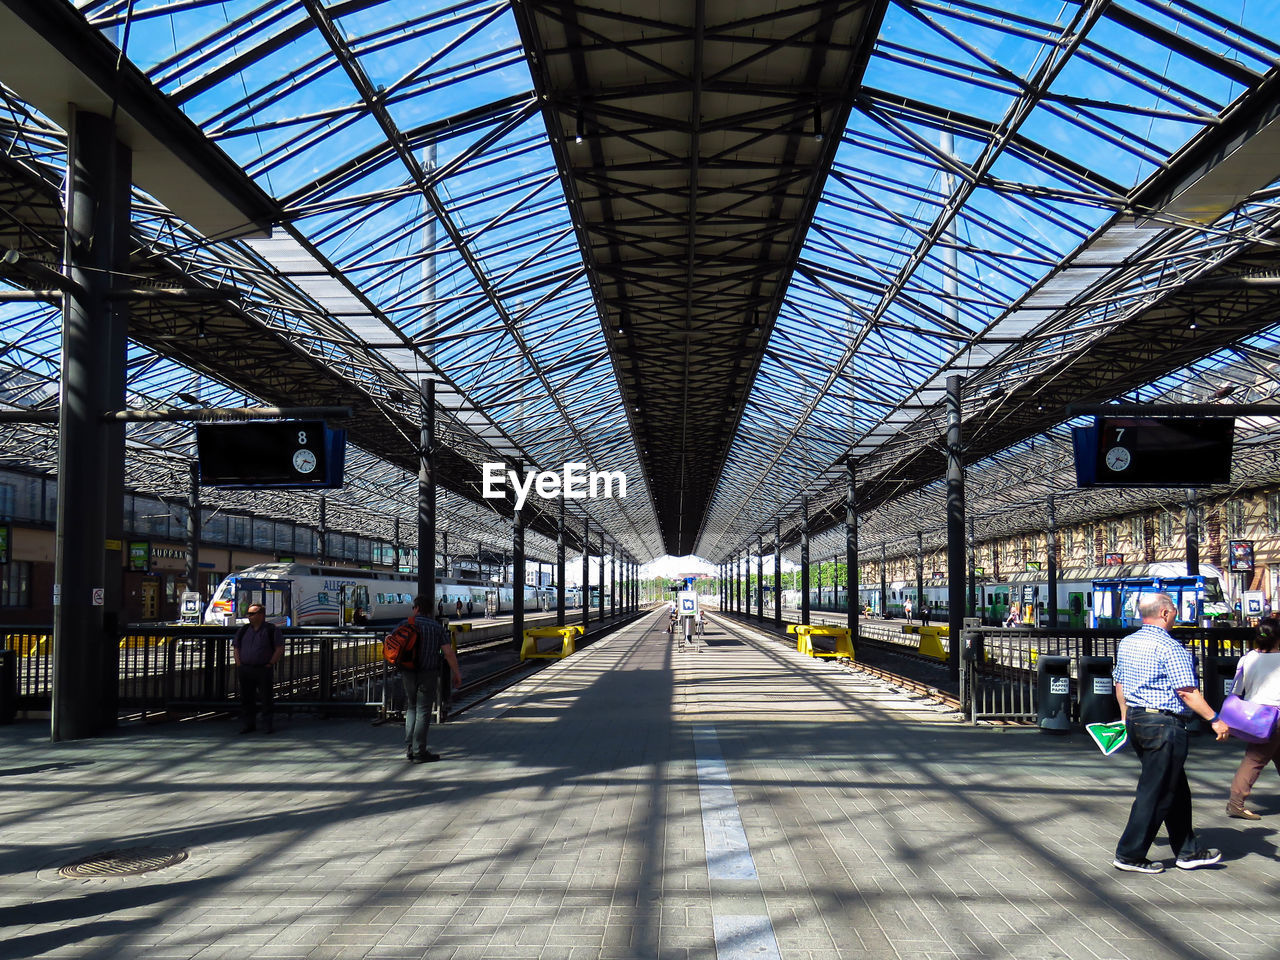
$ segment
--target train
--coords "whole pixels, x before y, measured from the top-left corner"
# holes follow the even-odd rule
[[[1179,608],[1178,623],[1195,624],[1198,616],[1216,619],[1231,616],[1232,610],[1227,601],[1228,581],[1223,571],[1211,564],[1201,564],[1199,576],[1188,576],[1184,563],[1158,562],[1154,563],[1067,569],[1058,572],[1056,596],[1059,625],[1066,628],[1125,627],[1137,623],[1136,602],[1139,594],[1156,590],[1170,593]],[[1049,623],[1047,575],[1043,570],[1010,574],[999,581],[980,581],[975,588],[976,612],[986,626],[1004,623],[1013,604],[1019,606],[1019,624],[1045,627]],[[860,583],[858,592],[862,608],[873,616],[903,617],[905,600],[913,599],[915,618],[921,614],[914,581],[894,580],[886,583],[883,600],[880,583]],[[934,623],[946,622],[949,607],[948,581],[936,578],[924,582],[924,594]],[[845,611],[847,589],[810,589],[810,609]],[[800,591],[783,590],[783,606],[799,607]]]
[[[417,574],[362,570],[300,563],[275,562],[255,564],[222,579],[204,610],[203,623],[225,625],[245,620],[245,612],[250,603],[263,603],[270,621],[287,626],[387,625],[408,617],[417,588]],[[459,602],[464,615],[510,612],[513,608],[513,584],[438,577],[435,604],[449,616],[456,616]],[[522,594],[525,611],[554,608],[555,588],[525,586]]]

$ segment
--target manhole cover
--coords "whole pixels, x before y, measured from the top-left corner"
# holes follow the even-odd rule
[[[157,870],[183,862],[189,856],[185,850],[148,847],[141,847],[108,851],[87,857],[59,869],[59,874],[68,878],[93,878],[135,875]]]

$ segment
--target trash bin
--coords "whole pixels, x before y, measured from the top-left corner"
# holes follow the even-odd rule
[[[1219,712],[1226,697],[1230,692],[1237,669],[1240,658],[1233,656],[1210,656],[1205,658],[1203,685],[1205,699],[1215,712]]]
[[[1110,657],[1080,657],[1078,665],[1078,684],[1079,720],[1082,725],[1111,722],[1120,719],[1119,704],[1114,692],[1113,663]]]
[[[1069,658],[1064,656],[1040,655],[1037,659],[1037,698],[1038,702],[1037,719],[1041,730],[1053,732],[1069,732],[1071,723],[1071,699],[1070,695]]]
[[[17,653],[13,650],[5,649],[0,651],[0,723],[13,723],[16,717],[18,688],[17,677]]]

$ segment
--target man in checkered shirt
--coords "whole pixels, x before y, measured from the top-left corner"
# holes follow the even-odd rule
[[[1113,865],[1123,871],[1156,874],[1165,870],[1162,862],[1147,860],[1147,853],[1161,824],[1165,824],[1178,868],[1193,869],[1220,862],[1221,851],[1199,847],[1192,825],[1192,800],[1184,767],[1188,750],[1187,724],[1197,714],[1209,722],[1219,741],[1225,740],[1229,729],[1200,693],[1191,653],[1167,632],[1178,616],[1176,605],[1166,593],[1141,594],[1137,607],[1143,626],[1120,642],[1116,655],[1115,690],[1129,738],[1141,762],[1141,772],[1128,822],[1118,843]]]

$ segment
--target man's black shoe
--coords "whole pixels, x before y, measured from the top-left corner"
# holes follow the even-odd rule
[[[1118,870],[1148,874],[1158,874],[1164,872],[1164,865],[1159,862],[1147,860],[1131,860],[1123,858],[1117,856],[1113,861],[1113,866]]]
[[[1187,856],[1179,856],[1176,860],[1176,867],[1189,870],[1216,864],[1222,860],[1222,853],[1216,849],[1200,849]]]
[[[254,732],[256,729],[255,725],[251,724],[247,724],[242,726],[238,732],[240,734],[244,734]]]
[[[413,761],[417,763],[427,763],[439,761],[440,757],[439,755],[431,752],[428,752],[414,756]]]

